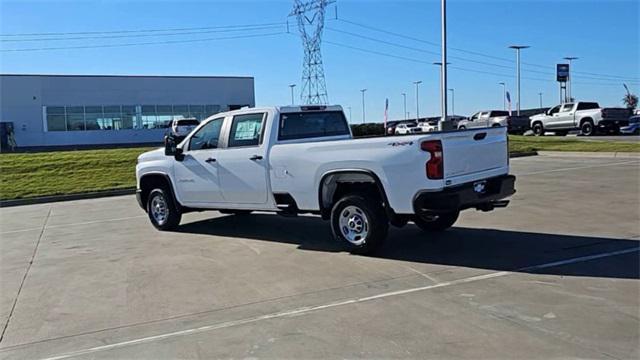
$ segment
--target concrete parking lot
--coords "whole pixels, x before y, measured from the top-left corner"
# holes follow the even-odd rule
[[[6,208],[0,209],[0,268],[2,337],[0,359],[46,358],[306,358],[602,358],[629,359],[640,357],[640,161],[632,159],[580,158],[538,156],[511,160],[518,191],[509,207],[489,213],[466,211],[453,229],[441,234],[425,234],[413,225],[391,230],[387,244],[377,256],[352,256],[331,240],[329,225],[316,217],[283,218],[275,215],[229,216],[211,212],[185,215],[179,232],[163,233],[154,230],[132,196]]]

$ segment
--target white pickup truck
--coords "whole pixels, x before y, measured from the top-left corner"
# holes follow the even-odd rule
[[[169,137],[164,148],[139,155],[136,170],[138,203],[147,212],[152,225],[161,230],[173,230],[180,224],[182,214],[190,211],[215,210],[225,213],[246,215],[252,211],[267,211],[290,217],[305,213],[316,214],[330,221],[334,236],[355,253],[369,253],[379,247],[386,237],[389,225],[404,226],[410,220],[426,231],[443,230],[453,225],[461,210],[472,208],[487,211],[508,205],[506,198],[514,194],[515,177],[509,174],[506,128],[488,128],[477,130],[443,132],[415,135],[354,139],[340,106],[289,107],[248,108],[215,115],[205,120],[178,145]]]
[[[621,127],[627,126],[630,115],[630,110],[622,108],[601,108],[597,102],[576,102],[574,103],[566,103],[555,106],[549,109],[544,113],[536,115],[530,117],[532,131],[538,136],[544,135],[545,131],[551,131],[556,133],[556,135],[566,135],[568,131],[579,129],[583,135],[589,136],[594,135],[597,131],[604,132],[612,132],[617,133]]]

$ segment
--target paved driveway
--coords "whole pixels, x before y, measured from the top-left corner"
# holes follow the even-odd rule
[[[512,158],[513,171],[518,177],[516,195],[508,208],[488,213],[466,211],[453,229],[442,234],[425,234],[413,225],[390,231],[389,241],[376,257],[351,256],[331,240],[329,225],[315,217],[284,218],[264,213],[248,217],[222,216],[218,212],[186,214],[179,232],[155,232],[131,196],[0,209],[0,313],[3,330],[0,359],[45,358],[242,358],[536,358],[565,357],[630,359],[640,357],[640,274],[640,160],[546,157]]]

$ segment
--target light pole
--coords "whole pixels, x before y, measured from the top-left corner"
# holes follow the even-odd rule
[[[349,123],[351,123],[352,119],[352,107],[350,106],[348,107],[349,113]]]
[[[521,101],[520,88],[521,90],[520,83],[520,50],[523,49],[529,48],[529,46],[517,45],[513,45],[508,47],[516,50],[516,64],[517,70],[516,68],[517,82],[517,113],[518,117],[520,115]]]
[[[454,89],[449,89],[447,90],[451,91],[451,96],[452,110],[451,108],[452,112],[452,115],[455,115],[454,100]]]
[[[506,110],[506,86],[505,82],[499,82],[500,86],[501,84],[503,88],[503,97],[502,95],[503,101],[503,111]]]
[[[572,92],[572,78],[571,74],[572,68],[572,60],[576,60],[580,58],[577,57],[564,57],[565,60],[568,60],[569,64],[568,85],[569,101],[573,101]]]
[[[423,81],[415,81],[413,82],[416,86],[416,122],[420,121],[419,120],[419,84],[423,83],[421,82]]]
[[[542,99],[543,93],[541,92],[538,93],[539,97],[539,100],[540,108],[543,108],[543,101]]]
[[[290,84],[289,86],[291,90],[291,105],[294,105],[295,101],[294,100],[294,87],[297,85],[293,84]]]
[[[366,93],[367,89],[361,89],[362,97],[362,122],[364,125],[365,121],[365,91]]]
[[[441,89],[440,87],[442,102],[442,115],[440,120],[438,124],[438,129],[443,132],[444,121],[448,120],[447,119],[447,47],[446,24],[446,0],[441,0],[441,64],[442,62],[441,71]]]
[[[440,79],[440,85],[442,85],[442,69],[441,71],[442,66],[442,62],[433,62],[433,65],[436,65],[440,67],[440,75],[439,73]],[[441,87],[440,89],[440,93],[441,107],[443,103],[444,104],[443,98],[443,94],[446,96],[446,90],[443,92]],[[444,130],[440,128],[440,122],[438,122],[439,126],[439,130]],[[452,63],[447,63],[447,65],[451,64]]]
[[[402,93],[404,105],[404,110],[405,120],[407,120],[407,116],[406,101],[406,93]]]

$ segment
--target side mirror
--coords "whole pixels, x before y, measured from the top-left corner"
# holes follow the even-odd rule
[[[178,144],[178,139],[174,136],[170,135],[165,137],[165,155],[168,156],[174,156],[176,160],[180,161],[184,160],[183,149],[177,146]]]

